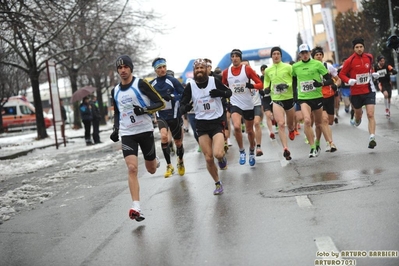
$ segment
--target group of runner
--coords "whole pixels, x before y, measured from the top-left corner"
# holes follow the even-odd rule
[[[216,159],[221,170],[227,169],[226,153],[229,139],[228,131],[230,124],[239,150],[239,165],[245,165],[247,161],[247,150],[249,166],[255,166],[257,156],[262,156],[261,135],[258,128],[264,112],[270,121],[274,119],[283,149],[282,153],[286,160],[291,160],[292,156],[288,146],[288,139],[294,140],[299,118],[303,121],[305,134],[310,147],[309,159],[319,155],[322,133],[326,142],[326,151],[333,152],[338,150],[333,141],[331,126],[334,120],[336,97],[338,88],[350,87],[350,104],[353,111],[352,125],[359,127],[363,112],[361,107],[366,106],[369,134],[368,148],[372,149],[376,146],[374,110],[376,91],[375,81],[379,81],[378,85],[389,100],[391,95],[391,88],[386,81],[386,76],[397,73],[395,69],[384,64],[384,57],[379,57],[376,67],[372,55],[364,52],[364,40],[358,37],[352,41],[354,53],[345,60],[338,72],[330,63],[323,63],[324,52],[321,47],[310,48],[306,43],[298,47],[299,60],[291,64],[282,62],[282,50],[278,47],[272,47],[270,54],[273,63],[270,67],[262,66],[263,73],[262,80],[243,58],[241,50],[233,49],[230,54],[231,66],[224,70],[219,77],[212,70],[212,61],[205,58],[196,60],[193,64],[193,78],[184,86],[171,75],[167,75],[166,59],[157,57],[152,64],[157,77],[150,82],[134,77],[132,60],[126,55],[120,56],[116,62],[116,67],[122,82],[113,89],[112,94],[115,111],[114,130],[110,138],[116,142],[121,134],[123,153],[128,170],[129,184],[133,204],[128,217],[137,221],[145,220],[140,208],[138,174],[138,145],[141,148],[148,173],[153,174],[160,165],[154,142],[152,117],[155,113],[161,137],[161,147],[166,163],[165,178],[172,176],[175,170],[171,162],[168,134],[170,132],[176,146],[178,174],[185,175],[182,116],[188,113],[196,139],[205,158],[207,169],[215,184],[214,196],[223,194],[223,188],[214,159]],[[245,124],[249,147],[245,149],[243,140],[242,123]],[[387,115],[390,101],[386,99]],[[349,112],[349,106],[345,104],[345,111]]]

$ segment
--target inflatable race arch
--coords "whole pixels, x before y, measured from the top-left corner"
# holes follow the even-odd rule
[[[267,59],[271,57],[270,52],[273,47],[267,47],[265,48],[254,49],[248,50],[242,50],[243,56],[242,54],[243,60],[258,60]],[[191,59],[193,60],[190,60],[186,68],[182,74],[182,82],[185,83],[188,78],[193,78],[193,63],[196,59]],[[218,64],[213,67],[219,67],[223,70],[222,71],[230,66],[231,62],[230,57],[230,52],[224,56]],[[293,60],[292,59],[292,58],[285,50],[281,49],[282,51],[282,61],[287,63]]]

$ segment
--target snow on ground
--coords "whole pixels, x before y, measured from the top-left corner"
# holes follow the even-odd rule
[[[0,160],[0,185],[0,205],[0,224],[8,219],[19,210],[33,208],[35,204],[40,203],[48,199],[61,188],[69,183],[68,181],[74,178],[77,173],[89,173],[103,170],[109,168],[117,163],[117,161],[123,160],[122,153],[116,149],[105,155],[105,158],[99,164],[98,159],[90,157],[85,158],[74,159],[74,154],[88,152],[99,151],[113,144],[109,137],[113,125],[100,126],[101,133],[100,133],[103,143],[90,146],[86,146],[85,141],[83,137],[84,133],[83,129],[75,130],[69,129],[67,124],[66,134],[68,141],[65,148],[61,138],[58,150],[55,145],[54,129],[48,129],[49,138],[42,140],[34,140],[37,136],[36,131],[13,133],[9,133],[0,135],[0,156],[1,158],[24,151],[33,150],[26,155],[12,159]],[[35,172],[52,166],[56,167],[57,171],[50,171],[44,175],[34,176]],[[6,182],[11,183],[14,188],[8,190],[5,187]],[[26,174],[31,174],[30,177],[23,178]],[[66,161],[65,158],[71,158]]]

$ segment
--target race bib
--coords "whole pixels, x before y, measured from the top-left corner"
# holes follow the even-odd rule
[[[127,127],[125,128],[130,128],[141,125],[143,121],[143,116],[136,116],[133,111],[134,110],[129,110],[131,111],[126,111],[122,113],[122,118],[123,124]]]
[[[313,82],[315,81],[304,81],[300,82],[300,84],[301,92],[305,93],[313,91],[317,90],[316,89],[313,85]]]
[[[382,70],[378,70],[377,72],[379,75],[379,77],[384,77],[387,73],[386,69],[380,69]]]
[[[280,89],[280,86],[278,89],[277,86],[278,85],[280,84],[274,84],[273,86],[273,90],[275,95],[278,94],[282,94],[288,91],[288,87],[285,89]]]
[[[366,73],[362,74],[357,74],[356,77],[356,82],[357,80],[356,84],[359,85],[364,84],[368,84],[370,81],[370,75],[369,73]]]
[[[209,100],[205,100],[200,103],[198,107],[199,111],[205,113],[211,113],[215,112],[216,108],[216,103],[215,99],[211,99]]]
[[[236,83],[235,82],[232,86],[232,92],[236,94],[240,94],[245,93],[246,88],[246,84]]]

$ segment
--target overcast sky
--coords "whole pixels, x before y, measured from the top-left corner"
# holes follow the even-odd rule
[[[150,59],[159,56],[166,58],[169,69],[179,72],[183,72],[188,63],[192,59],[203,57],[211,58],[215,68],[224,55],[236,48],[246,50],[275,46],[279,46],[295,58],[296,48],[296,37],[298,32],[297,19],[294,3],[282,3],[277,0],[266,0],[262,1],[248,0],[238,2],[206,0],[199,1],[155,0],[141,0],[140,4],[144,10],[152,9],[162,16],[166,27],[174,28],[168,34],[155,36],[154,42],[157,46],[156,50],[149,53]]]

